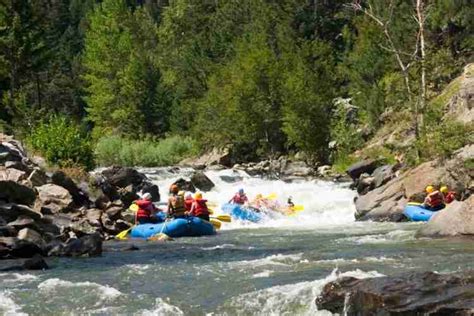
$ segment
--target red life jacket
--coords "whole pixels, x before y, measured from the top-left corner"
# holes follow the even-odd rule
[[[152,202],[153,201],[145,200],[138,200],[134,202],[136,203],[139,208],[137,212],[137,218],[148,218],[150,217],[153,210],[154,210],[154,206]]]
[[[455,192],[451,191],[447,193],[444,198],[445,202],[449,204],[450,203],[454,201],[455,199]]]
[[[439,191],[434,191],[427,196],[426,200],[426,204],[430,207],[434,208],[444,204],[444,199],[442,193]]]
[[[204,199],[200,199],[198,200],[194,200],[194,201],[192,205],[192,215],[194,216],[205,215],[209,215],[209,211],[206,202],[208,201]]]
[[[236,194],[235,194],[232,200],[233,203],[236,204],[245,204],[248,200],[247,196],[245,194],[241,195],[238,193]]]
[[[187,211],[190,211],[193,203],[195,201],[191,198],[187,198],[189,199],[185,199],[184,204],[185,202],[185,207]]]

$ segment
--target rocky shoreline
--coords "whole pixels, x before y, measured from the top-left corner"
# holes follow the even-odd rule
[[[474,315],[474,270],[459,273],[445,274],[439,274],[432,272],[407,273],[396,276],[379,277],[366,279],[359,279],[351,277],[343,277],[325,285],[321,293],[316,299],[315,303],[320,310],[324,309],[334,313],[349,315]]]

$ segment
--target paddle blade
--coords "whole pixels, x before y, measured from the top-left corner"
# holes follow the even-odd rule
[[[292,207],[293,211],[302,211],[304,210],[304,206],[302,205],[295,205]]]
[[[137,212],[139,209],[138,205],[134,203],[131,205],[130,204],[129,210],[131,210],[133,212]]]
[[[408,202],[407,205],[414,205],[418,206],[423,204],[424,203],[414,202]]]
[[[211,218],[210,221],[212,225],[213,225],[216,230],[219,230],[221,227],[222,223],[218,220]]]
[[[131,228],[128,229],[121,232],[115,236],[115,239],[122,240],[126,240],[128,237],[127,236],[131,229]]]
[[[270,195],[264,197],[264,198],[269,199],[276,199],[277,197],[276,193],[273,193],[269,194]]]
[[[210,207],[208,209],[210,215],[211,213],[211,215],[215,213],[214,209]]]
[[[220,221],[225,222],[231,222],[232,220],[230,215],[226,214],[222,214],[222,215],[215,216],[214,218]]]

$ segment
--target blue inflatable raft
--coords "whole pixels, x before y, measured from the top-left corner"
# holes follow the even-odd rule
[[[425,208],[420,204],[421,205],[409,205],[405,206],[403,214],[408,217],[411,221],[429,221],[432,216],[435,212],[429,210]]]
[[[131,230],[131,237],[136,238],[148,238],[163,233],[173,238],[180,237],[191,237],[208,235],[212,235],[216,234],[216,230],[211,223],[196,217],[184,218],[176,219],[166,222],[155,224],[144,224],[136,226]]]
[[[228,203],[224,204],[223,204],[221,208],[224,213],[228,214],[237,219],[247,221],[254,222],[258,222],[262,220],[263,216],[261,213],[255,211],[250,208],[246,208],[241,205],[237,204],[233,204]]]

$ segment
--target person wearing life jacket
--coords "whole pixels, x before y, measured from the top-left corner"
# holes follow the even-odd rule
[[[202,194],[199,192],[194,195],[194,200],[192,204],[191,209],[188,213],[188,215],[198,217],[204,220],[208,221],[210,220],[209,215],[209,210],[207,206],[207,200],[206,200],[202,198]]]
[[[427,209],[431,210],[432,211],[437,211],[443,209],[445,206],[443,194],[438,190],[437,190],[432,186],[430,185],[426,187],[426,191],[427,195],[424,201],[424,202],[423,206]]]
[[[139,224],[153,223],[157,223],[161,221],[160,219],[155,216],[157,212],[162,211],[155,207],[152,201],[152,197],[150,193],[146,193],[140,197],[142,198],[134,202],[138,207],[138,210],[136,214],[136,222]]]
[[[236,204],[244,205],[244,204],[248,203],[248,198],[245,193],[244,191],[245,190],[241,188],[232,198],[230,201],[229,199],[229,203]]]
[[[449,191],[448,187],[447,186],[443,186],[440,188],[440,192],[443,194],[444,200],[445,203],[448,204],[452,202],[456,199],[456,193],[453,191]]]
[[[191,193],[187,193],[189,194],[186,194],[184,202],[185,204],[186,211],[188,212],[190,211],[194,200]]]
[[[170,192],[171,194],[168,200],[168,216],[175,218],[182,218],[186,216],[186,211],[184,197],[184,192],[179,190],[178,186],[174,185],[173,184],[170,188]],[[178,194],[181,193],[183,194]]]

